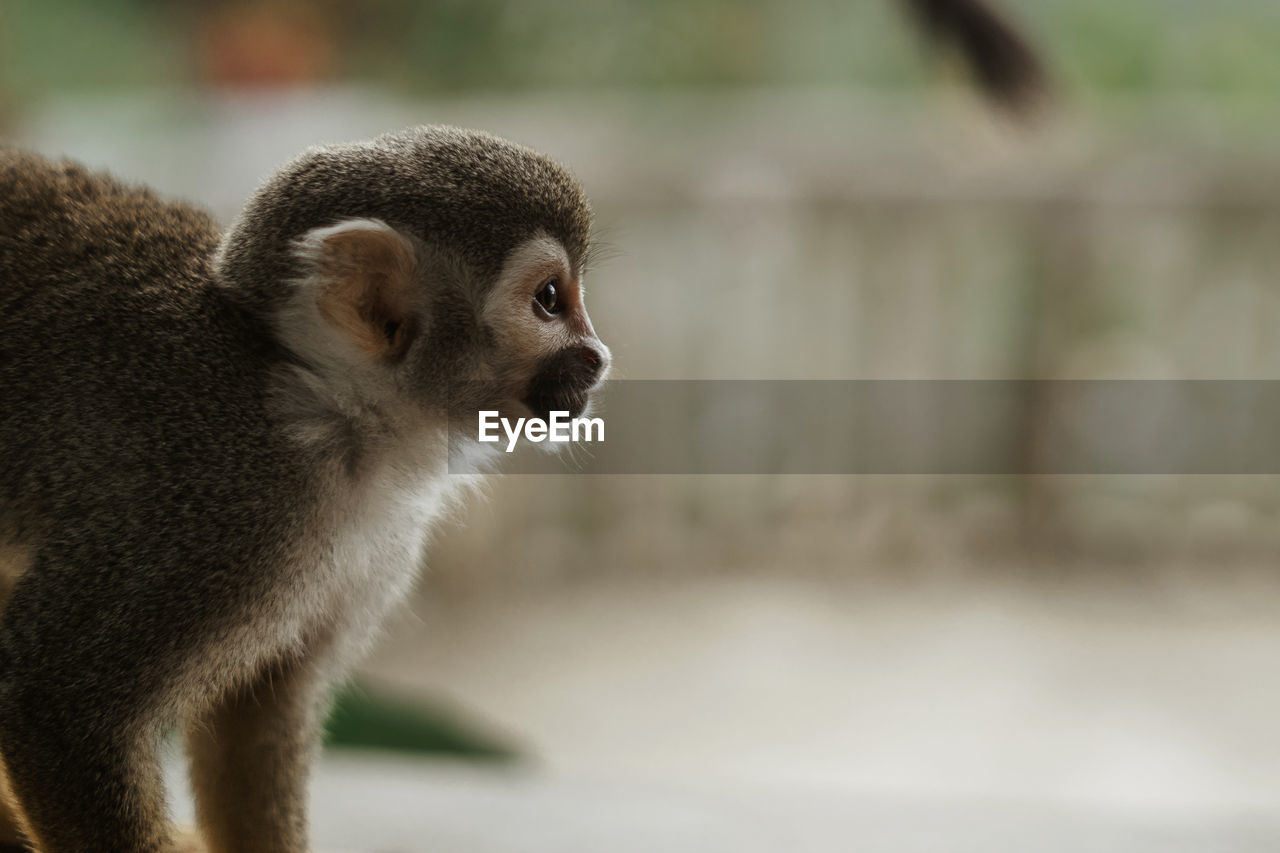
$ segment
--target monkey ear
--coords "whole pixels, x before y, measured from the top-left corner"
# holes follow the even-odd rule
[[[311,264],[310,278],[316,286],[315,304],[322,319],[358,350],[371,358],[394,362],[405,356],[414,330],[413,288],[416,259],[414,248],[406,237],[384,222],[368,219],[348,221],[308,232],[300,242],[301,253]]]

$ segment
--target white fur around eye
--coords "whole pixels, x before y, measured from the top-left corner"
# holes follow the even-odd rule
[[[552,277],[560,279],[563,287],[570,287],[572,272],[567,253],[559,241],[547,235],[539,235],[523,243],[510,253],[494,286],[489,293],[483,310],[486,323],[498,338],[499,346],[507,360],[517,363],[532,365],[541,357],[572,343],[572,333],[560,323],[550,322],[536,314],[533,308],[534,296],[541,285]]]

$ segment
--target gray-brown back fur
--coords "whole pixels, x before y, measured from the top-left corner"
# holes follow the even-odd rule
[[[281,494],[302,495],[300,477],[263,413],[269,366],[285,357],[273,344],[266,324],[210,286],[209,258],[219,235],[207,214],[68,163],[51,163],[17,151],[0,152],[0,496],[2,527],[37,550],[35,563],[5,607],[0,649],[14,665],[59,646],[88,672],[113,673],[127,661],[145,660],[164,668],[168,654],[190,653],[168,623],[178,612],[191,619],[232,619],[254,592],[233,578],[262,570],[267,529],[284,534],[297,507],[280,504]],[[114,676],[110,688],[94,698],[99,703],[125,687]]]

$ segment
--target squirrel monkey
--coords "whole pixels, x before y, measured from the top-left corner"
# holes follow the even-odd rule
[[[224,235],[206,213],[71,164],[0,148],[0,728],[0,751],[9,792],[8,828],[41,853],[147,853],[179,850],[168,822],[157,752],[166,729],[184,727],[200,829],[209,850],[299,853],[307,849],[306,780],[334,685],[370,642],[381,617],[413,581],[428,529],[467,477],[448,474],[448,453],[476,439],[448,433],[447,414],[485,409],[545,417],[551,409],[581,414],[611,360],[585,310],[581,283],[592,214],[579,184],[547,157],[489,135],[445,127],[420,127],[358,143],[310,149],[265,182]],[[495,451],[476,441],[468,458]]]

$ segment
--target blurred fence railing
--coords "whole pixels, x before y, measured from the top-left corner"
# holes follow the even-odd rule
[[[954,105],[831,93],[493,98],[418,105],[356,90],[269,98],[63,100],[34,110],[19,127],[19,138],[46,152],[68,153],[210,204],[226,217],[262,175],[309,143],[360,137],[427,119],[484,127],[549,151],[577,170],[595,201],[606,258],[588,277],[593,320],[615,352],[618,377],[636,379],[1106,379],[1271,379],[1280,375],[1280,149],[1273,131],[1205,130],[1203,109],[1107,121],[1079,116],[1025,138],[996,130]],[[443,535],[433,561],[438,586],[462,589],[592,574],[762,570],[845,573],[871,563],[966,564],[1032,549],[1099,559],[1186,556],[1202,563],[1280,553],[1280,478],[1273,476],[1050,476],[514,477],[494,481],[492,499],[467,511],[468,524]],[[1050,411],[1023,411],[1017,439],[1033,446]]]

